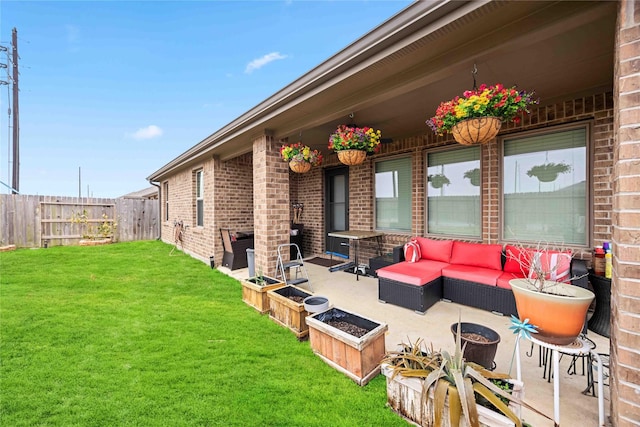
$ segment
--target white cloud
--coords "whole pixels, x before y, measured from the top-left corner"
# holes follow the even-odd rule
[[[155,138],[160,136],[163,134],[163,130],[159,127],[155,125],[151,125],[146,127],[138,129],[135,133],[127,135],[134,139],[139,140],[145,140]]]
[[[274,52],[267,54],[260,58],[252,60],[246,67],[245,73],[249,74],[255,70],[259,69],[271,62],[277,60],[281,60],[287,58],[287,55],[283,55],[278,52]]]

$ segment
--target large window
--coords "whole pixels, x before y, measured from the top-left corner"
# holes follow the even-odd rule
[[[481,196],[480,147],[475,146],[455,150],[427,153],[427,183],[427,230],[429,234],[477,238],[481,237]]]
[[[411,157],[403,157],[389,160],[379,161],[375,163],[375,204],[376,230],[411,231],[412,207],[411,193],[412,187]]]
[[[587,126],[517,138],[505,138],[504,143],[503,176],[503,239],[530,242],[547,242],[586,245],[588,224],[587,207]]]
[[[168,221],[170,217],[169,216],[169,184],[168,182],[164,182],[163,187],[164,199],[165,203],[165,221]]]
[[[204,192],[203,171],[199,170],[195,172],[195,188],[196,210],[196,226],[204,226]]]

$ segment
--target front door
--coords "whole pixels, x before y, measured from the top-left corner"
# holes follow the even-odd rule
[[[341,167],[327,170],[325,176],[325,187],[326,191],[325,198],[325,227],[327,234],[332,232],[337,231],[344,231],[348,229],[349,220],[348,215],[349,206],[348,195],[348,167]],[[348,240],[339,238],[330,237],[327,235],[325,243],[327,252],[341,257],[348,258],[349,254]]]

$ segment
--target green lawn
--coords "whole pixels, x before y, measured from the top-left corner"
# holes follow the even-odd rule
[[[58,247],[0,253],[0,426],[203,426],[207,425],[308,426],[380,426],[407,425],[386,406],[385,377],[379,376],[363,388],[322,362],[310,349],[308,342],[298,342],[293,333],[241,302],[241,283],[178,251],[169,256],[172,247],[156,240],[91,247]]]

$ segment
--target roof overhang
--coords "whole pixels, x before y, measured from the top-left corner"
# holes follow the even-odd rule
[[[501,83],[535,91],[543,106],[569,96],[581,96],[613,88],[613,69],[616,2],[461,1],[438,1],[434,2],[415,2],[366,35],[191,148],[148,177],[149,181],[158,181],[207,157],[216,156],[226,160],[251,151],[253,140],[268,132],[278,139],[297,139],[302,133],[304,143],[325,152],[329,135],[339,123],[348,123],[350,113],[354,114],[353,122],[381,129],[384,137],[396,139],[428,133],[425,123],[442,100],[450,99],[473,86],[471,70],[476,66],[478,83]]]

